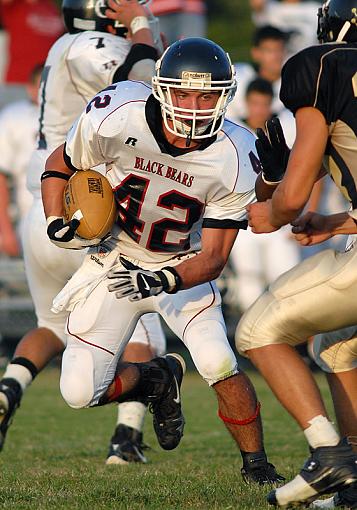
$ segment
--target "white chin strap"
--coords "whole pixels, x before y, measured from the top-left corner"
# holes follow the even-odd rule
[[[344,38],[349,29],[351,25],[352,24],[348,21],[346,21],[343,26],[338,35],[336,42],[340,42],[344,41]]]

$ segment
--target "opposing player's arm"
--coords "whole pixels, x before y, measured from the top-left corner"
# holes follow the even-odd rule
[[[295,142],[290,157],[286,173],[284,178],[275,191],[272,198],[270,218],[271,224],[278,227],[289,223],[297,218],[301,211],[308,201],[315,182],[319,178],[322,161],[328,138],[328,128],[324,116],[318,109],[311,107],[305,107],[299,109],[296,113],[296,121],[297,133]]]
[[[337,213],[330,215],[324,215],[310,211],[291,223],[293,227],[292,231],[295,236],[295,238],[302,246],[308,246],[318,244],[327,240],[336,235],[345,234],[357,234],[357,225],[355,221],[348,212]]]

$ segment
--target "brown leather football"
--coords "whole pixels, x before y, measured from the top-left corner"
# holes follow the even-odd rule
[[[109,233],[115,221],[117,214],[116,204],[113,192],[110,184],[104,175],[94,170],[88,170],[84,171],[77,171],[68,181],[64,191],[64,219],[67,222],[73,219],[78,219],[80,224],[76,232],[81,237],[88,240],[96,238],[102,238]]]

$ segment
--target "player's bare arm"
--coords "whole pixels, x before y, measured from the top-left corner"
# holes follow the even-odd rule
[[[307,202],[309,198],[315,182],[319,179],[322,161],[328,137],[328,130],[325,119],[320,111],[311,107],[298,109],[296,115],[297,137],[291,152],[286,172],[282,181],[273,193],[272,200],[258,204],[253,204],[247,207],[249,223],[255,233],[272,232],[296,219]]]
[[[324,215],[313,212],[309,212],[292,222],[293,227],[292,231],[295,236],[295,238],[302,246],[309,246],[321,243],[336,235],[347,234],[357,234],[357,226],[353,218],[346,212],[338,213],[330,215]]]
[[[225,265],[238,232],[238,229],[219,229],[203,228],[201,242],[202,250],[198,255],[191,258],[174,267],[166,266],[158,271],[144,270],[121,257],[121,263],[125,270],[121,267],[111,270],[108,274],[109,283],[108,290],[115,293],[118,299],[128,297],[130,301],[136,301],[159,294],[163,291],[174,293],[183,289],[188,289],[200,284],[214,280],[219,276]]]
[[[231,250],[238,233],[238,229],[225,229],[203,228],[201,241],[202,247],[202,251],[197,256],[187,260],[175,267],[181,278],[182,284],[181,288],[184,289],[190,288],[196,285],[216,279],[221,273],[228,259]]]
[[[274,193],[272,199],[272,204],[270,218],[272,224],[278,227],[287,224],[296,219],[302,209],[306,204],[309,198],[314,185],[320,175],[320,171],[328,137],[328,128],[325,118],[319,110],[310,107],[298,109],[296,116],[297,136],[290,157],[285,177]]]
[[[42,180],[41,189],[42,196],[45,214],[47,218],[51,216],[62,216],[63,212],[63,193],[67,180],[60,177],[50,176],[47,178]],[[70,176],[74,173],[66,164],[63,157],[64,144],[63,144],[54,150],[47,160],[45,170],[47,172],[56,172]]]
[[[76,219],[72,219],[70,222],[66,223],[63,217],[63,197],[64,189],[68,180],[74,172],[65,163],[63,154],[64,144],[61,144],[49,157],[46,162],[45,171],[42,175],[41,191],[44,209],[47,222],[47,233],[51,241],[58,247],[69,249],[82,249],[94,245],[99,244],[100,239],[87,240],[81,238],[75,234],[80,222]]]

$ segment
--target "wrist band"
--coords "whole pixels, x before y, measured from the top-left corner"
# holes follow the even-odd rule
[[[261,176],[264,183],[271,186],[276,185],[278,185],[281,181],[282,183],[282,179],[275,181],[271,181],[267,180],[264,174],[264,172],[261,172]]]
[[[132,20],[130,24],[130,29],[133,36],[136,32],[137,32],[142,29],[150,29],[150,26],[148,20],[145,16],[137,16]]]
[[[63,217],[57,216],[50,216],[46,219],[46,223],[48,227],[53,221],[60,219],[63,220]]]
[[[174,268],[170,266],[166,266],[161,270],[167,278],[170,288],[165,292],[170,293],[176,293],[181,288],[182,284],[182,280],[180,276]]]

